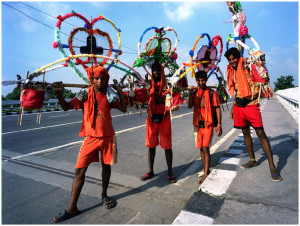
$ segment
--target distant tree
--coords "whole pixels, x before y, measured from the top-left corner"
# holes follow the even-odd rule
[[[276,80],[278,81],[274,82],[275,86],[274,91],[275,92],[278,90],[282,90],[284,89],[296,87],[293,84],[294,79],[292,75],[287,75],[289,76],[281,76]]]
[[[13,91],[5,96],[6,100],[18,100],[20,99],[21,89],[20,87],[15,87]]]
[[[2,100],[6,100],[6,99],[2,94]]]

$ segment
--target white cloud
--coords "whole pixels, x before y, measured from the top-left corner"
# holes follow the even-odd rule
[[[221,4],[216,4],[216,2],[193,1],[187,1],[185,2],[171,2],[163,3],[164,10],[166,15],[171,21],[175,22],[179,22],[187,20],[193,16],[197,10],[201,9],[201,10],[209,12],[224,12],[223,3],[222,1]]]
[[[172,10],[170,6],[172,4],[166,3],[164,5],[164,9],[167,16],[171,21],[183,21],[193,16],[194,13],[193,6],[196,4],[191,2],[187,2],[185,3],[180,3],[176,8]]]
[[[55,17],[59,16],[57,15],[62,15],[62,16],[67,13],[72,11],[72,8],[68,4],[59,2],[36,2],[35,5],[35,7]],[[57,19],[45,14],[43,14],[46,21],[48,21],[52,22]]]

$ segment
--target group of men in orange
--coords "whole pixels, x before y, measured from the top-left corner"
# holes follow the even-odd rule
[[[86,70],[91,85],[87,92],[81,92],[69,102],[65,101],[60,92],[63,88],[61,82],[54,83],[53,86],[60,104],[65,111],[72,109],[83,109],[83,118],[79,136],[85,137],[80,149],[75,169],[75,175],[72,187],[71,200],[69,206],[64,212],[53,218],[54,223],[58,223],[80,214],[77,204],[84,182],[87,169],[92,162],[99,162],[99,151],[101,155],[102,171],[102,201],[104,206],[109,209],[115,206],[115,201],[106,194],[111,174],[111,167],[117,160],[117,144],[111,116],[111,108],[116,108],[123,112],[127,112],[122,89],[117,85],[113,85],[119,95],[119,100],[110,103],[106,95],[109,79],[109,74],[103,66],[92,66]],[[224,54],[229,63],[227,70],[227,81],[231,97],[236,91],[235,102],[231,110],[230,116],[234,121],[234,127],[242,129],[250,159],[248,163],[242,164],[241,168],[250,168],[257,165],[252,146],[252,139],[250,135],[250,125],[254,128],[269,161],[272,180],[277,181],[282,180],[274,165],[269,141],[265,134],[257,100],[257,92],[254,93],[254,100],[250,99],[252,95],[251,90],[252,85],[250,76],[243,64],[243,59],[236,48],[231,48]],[[155,158],[156,148],[159,144],[165,153],[168,170],[168,183],[177,183],[172,171],[173,156],[171,138],[171,123],[169,111],[165,109],[166,89],[166,83],[163,66],[155,60],[151,67],[152,72],[146,123],[146,140],[145,144],[148,149],[148,172],[141,176],[139,180],[146,181],[155,176],[153,167]],[[222,119],[219,100],[215,91],[211,91],[206,85],[208,74],[204,71],[197,71],[196,76],[197,87],[191,86],[188,103],[188,108],[194,108],[193,122],[196,136],[196,147],[200,149],[200,153],[204,168],[202,179],[197,183],[202,184],[210,172],[210,154],[209,150],[214,128],[213,112],[215,111],[218,120],[215,130],[218,136],[222,136]]]

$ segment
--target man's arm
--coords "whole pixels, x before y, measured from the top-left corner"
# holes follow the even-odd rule
[[[192,86],[191,88],[190,86],[189,93],[188,108],[192,108],[194,105],[194,99],[195,93],[197,89],[196,87]]]
[[[216,107],[216,113],[218,121],[218,124],[215,131],[217,134],[217,136],[221,136],[222,134],[222,116],[221,112],[220,107]]]
[[[117,109],[118,109],[122,112],[124,113],[128,111],[127,110],[124,97],[121,87],[117,85],[113,85],[113,88],[116,89],[119,95],[120,101],[118,105],[117,104]]]
[[[56,82],[52,84],[52,86],[55,92],[59,102],[64,111],[69,111],[67,110],[73,109],[73,106],[71,102],[66,102],[61,93],[61,90],[64,89],[63,84],[62,86],[62,82]]]

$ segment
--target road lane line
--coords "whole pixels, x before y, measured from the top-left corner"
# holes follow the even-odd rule
[[[68,125],[73,124],[80,123],[83,121],[76,121],[78,122],[74,122],[61,124],[51,126],[43,127],[34,128],[30,129],[22,130],[14,131],[2,133],[2,135],[12,134],[13,133],[24,132],[36,130],[51,128],[56,127]]]
[[[30,156],[47,152],[52,151],[55,149],[57,149],[73,145],[76,145],[82,142],[84,140],[79,140],[81,141],[77,141],[66,144],[59,146],[54,147],[43,150],[38,151],[29,153],[27,154],[13,157],[10,159],[18,159]],[[147,125],[144,125],[146,124],[130,128],[115,132],[116,136],[117,135],[127,132],[135,130],[141,128],[145,127]],[[182,114],[181,116],[189,115],[190,114],[194,112],[192,112],[190,113]],[[175,116],[177,117],[173,117],[173,119],[175,118],[179,118],[179,116]]]
[[[61,115],[53,116],[49,116],[49,118],[63,117],[71,115],[69,114],[64,114],[66,115]]]

